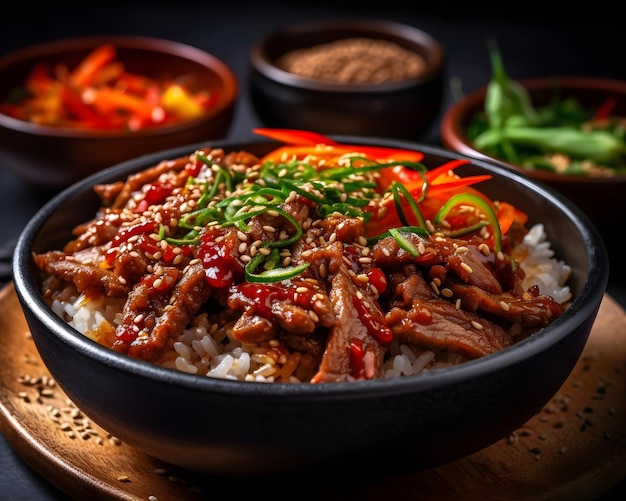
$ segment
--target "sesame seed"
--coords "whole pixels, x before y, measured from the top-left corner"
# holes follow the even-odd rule
[[[478,322],[474,320],[472,320],[471,323],[472,326],[477,329],[480,330],[484,329],[483,325]]]
[[[467,272],[469,273],[473,273],[473,272],[472,268],[467,264],[468,263],[462,262],[460,266]]]
[[[499,305],[503,311],[510,311],[510,305],[504,301],[500,301]]]
[[[481,243],[477,248],[483,255],[488,256],[490,255],[491,251],[488,245],[484,243]]]

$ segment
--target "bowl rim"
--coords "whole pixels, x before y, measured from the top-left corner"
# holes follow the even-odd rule
[[[522,167],[488,155],[475,148],[467,137],[464,126],[471,113],[483,108],[481,104],[485,101],[488,85],[482,86],[457,100],[444,111],[440,125],[440,133],[442,142],[446,147],[471,157],[492,162],[514,171],[544,182],[556,182],[566,185],[577,184],[582,182],[597,185],[601,185],[610,182],[626,182],[626,174],[619,174],[609,177],[605,177],[578,175],[565,175],[543,171],[530,171]],[[520,79],[516,81],[530,91],[554,88],[557,86],[563,89],[576,90],[596,90],[617,93],[626,96],[626,82],[611,78],[575,75],[555,75]]]
[[[228,140],[203,142],[174,148],[126,161],[93,174],[73,184],[53,197],[39,209],[26,225],[18,238],[12,262],[14,288],[22,306],[27,309],[62,343],[102,364],[140,378],[151,379],[170,385],[236,396],[251,395],[280,398],[344,398],[362,394],[388,396],[393,394],[429,390],[444,384],[467,381],[524,361],[560,341],[579,326],[579,315],[585,318],[594,318],[607,285],[609,273],[607,252],[599,233],[584,213],[554,189],[533,181],[491,162],[473,158],[435,146],[412,141],[378,138],[332,135],[333,140],[347,144],[366,144],[413,149],[448,159],[468,159],[477,166],[525,185],[533,192],[550,200],[571,219],[582,235],[588,250],[587,263],[590,271],[581,289],[564,314],[543,330],[507,349],[455,366],[414,376],[327,384],[260,383],[197,376],[162,367],[115,352],[82,335],[54,313],[44,301],[33,280],[31,256],[31,248],[36,236],[51,213],[78,194],[99,183],[123,179],[128,174],[156,164],[163,159],[171,159],[186,155],[201,147],[219,147],[225,150],[280,143],[264,140]]]
[[[404,90],[436,79],[444,70],[446,54],[443,44],[430,34],[415,26],[388,20],[368,18],[331,18],[326,19],[302,22],[288,25],[265,35],[253,45],[249,57],[252,68],[267,78],[285,86],[320,92],[339,93],[337,94],[352,93],[381,94]],[[375,84],[346,84],[326,81],[299,75],[281,69],[274,64],[267,53],[266,46],[275,39],[296,35],[321,33],[327,30],[335,30],[362,31],[364,36],[391,36],[397,39],[402,38],[416,45],[424,47],[428,55],[428,59],[425,71],[419,76],[398,81]]]
[[[136,35],[109,34],[81,36],[46,41],[20,48],[0,56],[0,74],[13,65],[29,59],[34,61],[60,52],[73,51],[86,51],[103,43],[111,43],[119,49],[134,49],[168,54],[204,67],[214,73],[223,84],[216,102],[200,117],[169,125],[153,127],[136,131],[116,130],[85,129],[39,124],[19,119],[0,113],[0,126],[18,132],[40,136],[80,139],[136,138],[165,135],[192,128],[212,120],[234,105],[239,91],[239,82],[232,69],[223,61],[211,53],[192,45],[170,39]]]

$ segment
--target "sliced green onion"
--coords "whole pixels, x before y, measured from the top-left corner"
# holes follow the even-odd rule
[[[200,240],[200,234],[197,230],[193,230],[189,232],[182,238],[174,238],[170,237],[165,239],[169,244],[174,245],[180,246],[189,245],[195,245],[199,244]]]
[[[420,227],[414,226],[403,226],[396,229],[405,233],[413,233],[423,238],[429,238],[430,234],[426,229]],[[368,245],[372,245],[378,242],[380,240],[392,236],[390,230],[375,236],[369,237],[367,240]]]
[[[434,219],[434,223],[438,224],[446,218],[452,208],[458,205],[470,205],[479,209],[486,217],[492,229],[494,240],[494,250],[499,253],[502,249],[502,237],[501,230],[497,216],[494,210],[488,202],[478,195],[470,193],[459,193],[451,197],[440,209]]]
[[[293,266],[267,269],[259,273],[255,273],[256,269],[261,265],[265,258],[262,254],[257,254],[252,260],[248,262],[244,268],[245,278],[248,282],[260,283],[261,282],[276,282],[288,279],[296,276],[303,272],[311,265],[308,261],[297,266]]]
[[[420,255],[419,251],[403,234],[398,228],[393,228],[388,230],[390,235],[395,239],[399,246],[407,252],[413,257],[417,257]]]
[[[394,199],[394,203],[396,207],[396,210],[401,221],[405,226],[409,225],[401,205],[400,192],[402,192],[402,194],[412,210],[413,213],[418,221],[419,226],[426,229],[426,223],[422,213],[417,204],[405,186],[395,181],[391,184],[391,189]]]

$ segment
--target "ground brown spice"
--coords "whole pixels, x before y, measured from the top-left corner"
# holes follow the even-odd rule
[[[376,84],[403,80],[418,77],[425,72],[426,62],[422,55],[406,49],[395,43],[379,39],[361,38],[348,38],[307,48],[299,49],[288,52],[276,61],[277,66],[286,71],[310,78],[337,83],[354,84]]]

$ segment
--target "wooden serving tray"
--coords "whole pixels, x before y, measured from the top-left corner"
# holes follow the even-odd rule
[[[626,313],[613,298],[605,294],[599,314],[583,354],[571,375],[551,402],[511,436],[473,455],[437,468],[401,476],[380,478],[364,483],[327,484],[307,485],[300,489],[306,499],[419,500],[423,501],[545,499],[594,499],[626,478]],[[0,290],[0,430],[23,460],[54,485],[75,499],[178,500],[217,499],[265,494],[271,496],[287,493],[287,478],[284,485],[202,475],[172,466],[150,457],[120,442],[86,418],[54,383],[38,354],[27,327],[12,284]],[[89,384],[89,376],[85,374],[85,384]]]

